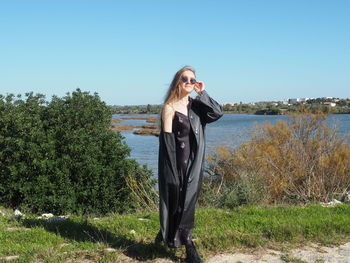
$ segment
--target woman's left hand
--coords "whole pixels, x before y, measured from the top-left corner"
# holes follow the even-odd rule
[[[199,94],[203,91],[205,87],[204,82],[200,81],[197,81],[194,87],[194,90]]]

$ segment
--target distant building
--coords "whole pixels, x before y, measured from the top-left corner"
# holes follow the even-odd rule
[[[292,98],[288,100],[289,104],[297,104],[300,100],[300,98]]]
[[[291,104],[303,103],[303,104],[309,100],[313,99],[311,98],[290,98],[292,99],[288,99],[288,103]]]
[[[336,106],[336,103],[332,102],[324,102],[323,104],[327,106],[334,107]]]

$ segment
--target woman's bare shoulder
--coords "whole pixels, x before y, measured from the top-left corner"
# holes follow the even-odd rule
[[[172,122],[175,112],[175,110],[172,105],[168,104],[165,104],[163,108],[162,119],[163,125],[163,131],[168,132],[172,132]]]
[[[174,115],[175,111],[175,110],[174,106],[168,103],[164,105],[163,110],[163,116],[166,117],[172,117]]]

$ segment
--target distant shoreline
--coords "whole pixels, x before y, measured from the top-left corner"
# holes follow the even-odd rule
[[[159,136],[160,132],[158,128],[158,125],[154,124],[146,125],[123,125],[119,123],[121,123],[125,120],[131,119],[146,120],[147,123],[157,123],[158,118],[154,117],[143,117],[140,113],[136,115],[140,117],[123,117],[119,119],[117,119],[113,118],[111,121],[111,125],[110,129],[113,131],[122,131],[133,130],[133,133],[137,135],[142,135],[146,136],[148,135]],[[128,115],[133,116],[136,116],[132,114],[123,114],[124,116]],[[147,114],[142,114],[145,115]]]

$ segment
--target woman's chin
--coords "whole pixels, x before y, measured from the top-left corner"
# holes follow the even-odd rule
[[[190,94],[194,89],[193,87],[188,87],[190,88],[185,88],[185,91]]]

